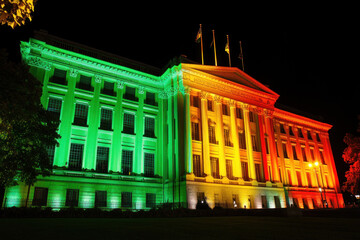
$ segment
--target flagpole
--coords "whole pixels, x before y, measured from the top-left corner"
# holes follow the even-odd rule
[[[243,50],[242,45],[242,41],[238,42],[240,43],[240,55],[241,53],[240,57],[241,55],[242,64],[242,68],[245,73],[244,59]]]
[[[213,34],[213,38],[214,48],[215,64],[217,66],[218,66],[217,57],[216,45],[215,30],[212,30]]]
[[[232,64],[231,63],[231,55],[230,46],[229,35],[227,35],[227,40],[228,46],[229,50],[228,48],[229,62],[229,63],[230,68]]]
[[[203,37],[202,24],[200,24],[201,38],[201,49],[202,61],[202,65],[204,65],[204,57],[203,42]]]

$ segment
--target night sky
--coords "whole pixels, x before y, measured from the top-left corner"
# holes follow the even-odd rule
[[[342,159],[342,153],[346,146],[342,141],[346,133],[355,133],[357,126],[357,116],[360,112],[360,82],[358,76],[355,72],[358,67],[359,52],[356,47],[357,32],[344,30],[340,22],[336,25],[322,19],[322,22],[314,22],[310,25],[288,28],[258,28],[241,21],[228,24],[203,23],[205,64],[214,66],[213,50],[210,46],[212,39],[212,29],[216,29],[216,37],[219,65],[228,66],[228,58],[225,51],[226,34],[230,35],[233,66],[240,67],[239,54],[239,40],[243,42],[245,62],[245,72],[270,88],[281,96],[278,103],[297,109],[310,114],[322,117],[324,122],[334,125],[330,133],[334,155],[341,181],[343,181],[346,167]],[[195,39],[200,23],[183,23],[180,16],[177,21],[158,15],[148,16],[148,20],[135,15],[129,15],[124,11],[110,5],[100,10],[98,4],[91,4],[85,8],[75,1],[71,1],[71,8],[67,1],[38,1],[32,22],[27,22],[25,26],[18,27],[14,30],[7,26],[0,26],[0,47],[8,50],[11,60],[20,60],[19,41],[28,41],[34,30],[46,29],[50,34],[161,68],[165,66],[172,58],[184,55],[193,61],[201,62],[200,45],[195,43]],[[162,19],[156,23],[151,19]]]

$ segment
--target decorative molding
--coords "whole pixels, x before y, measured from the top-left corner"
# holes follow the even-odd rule
[[[95,75],[95,82],[99,84],[103,83],[102,82],[102,77],[98,75]]]
[[[69,72],[69,75],[74,78],[78,77],[79,73],[79,71],[75,69],[71,68]]]

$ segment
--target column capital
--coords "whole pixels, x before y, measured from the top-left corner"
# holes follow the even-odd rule
[[[207,100],[209,93],[204,91],[201,91],[200,94],[200,98],[206,100]]]
[[[101,84],[102,82],[102,77],[99,75],[95,75],[95,82]]]
[[[235,100],[231,100],[230,99],[229,104],[231,108],[236,108],[237,106],[237,102]]]
[[[264,109],[265,116],[266,118],[270,118],[273,117],[274,113],[274,110],[266,109]]]
[[[223,100],[223,97],[217,96],[217,95],[214,97],[214,101],[218,104],[222,104]]]
[[[71,68],[69,74],[70,76],[74,78],[78,77],[79,71],[76,69]]]
[[[242,103],[241,105],[241,109],[242,108],[244,112],[249,112],[250,110],[250,106],[251,105]]]

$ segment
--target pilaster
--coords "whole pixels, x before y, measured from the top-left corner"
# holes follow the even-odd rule
[[[279,169],[277,153],[277,148],[275,140],[275,135],[274,130],[272,117],[273,113],[272,111],[265,111],[265,120],[266,132],[268,133],[269,139],[269,146],[271,161],[272,172],[273,180],[274,182],[279,183],[280,181],[279,173]]]
[[[216,123],[216,135],[219,142],[219,170],[220,176],[226,177],[224,176],[228,175],[226,173],[226,164],[225,155],[224,148],[225,150],[224,131],[224,127],[222,115],[223,115],[222,108],[222,103],[223,99],[222,98],[217,96],[216,98],[215,96],[215,103]]]
[[[241,107],[243,108],[244,118],[245,135],[247,150],[248,161],[249,171],[249,178],[256,182],[256,174],[254,158],[253,153],[253,148],[251,134],[250,119],[249,115],[250,111],[250,106],[245,104]]]
[[[239,137],[237,129],[236,116],[236,102],[232,101],[230,101],[230,107],[231,127],[231,134],[233,142],[234,150],[234,154],[235,156],[233,166],[233,174],[235,178],[242,178],[241,160],[240,155],[239,141]]]
[[[203,158],[203,166],[204,172],[207,176],[211,176],[210,152],[209,133],[208,109],[208,106],[207,93],[202,92],[200,96],[201,96],[201,113],[202,133],[202,138]]]

